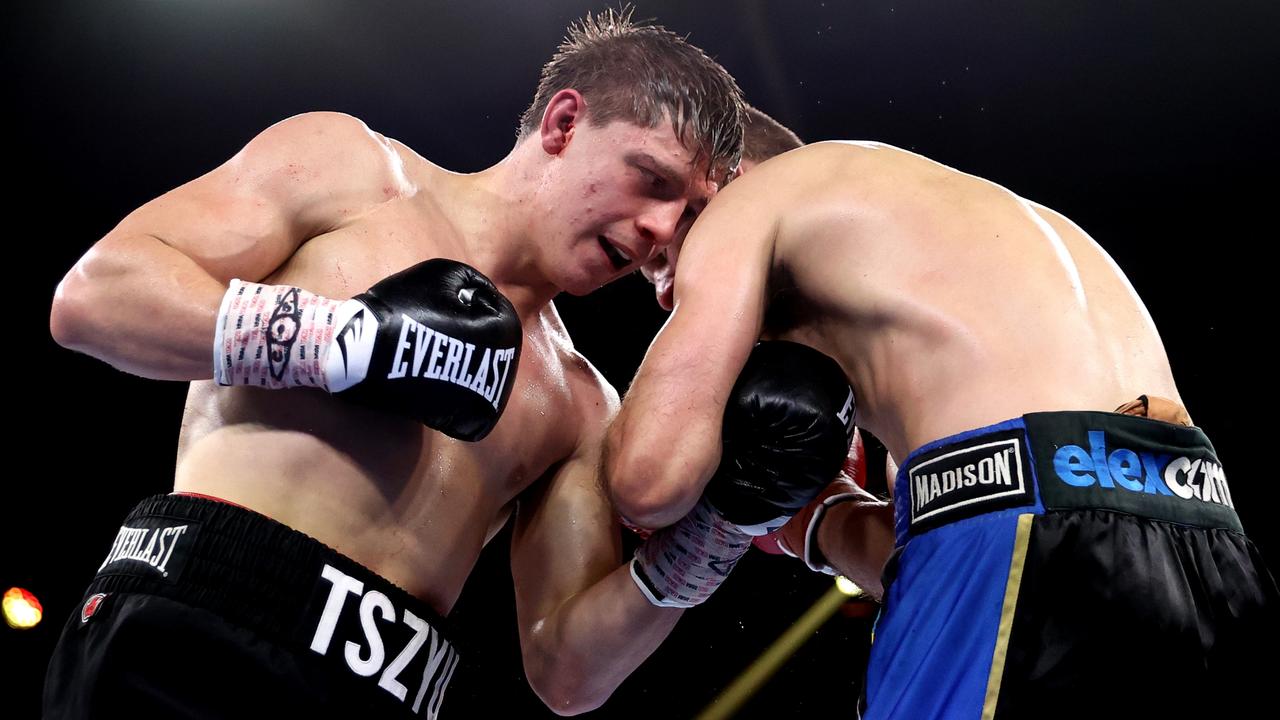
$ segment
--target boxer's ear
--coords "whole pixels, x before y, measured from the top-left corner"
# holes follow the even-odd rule
[[[576,127],[585,118],[586,102],[578,91],[571,89],[565,89],[557,92],[550,100],[544,113],[540,127],[540,136],[542,148],[550,155],[558,155],[569,145]]]

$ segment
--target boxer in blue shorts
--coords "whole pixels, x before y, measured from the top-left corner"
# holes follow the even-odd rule
[[[897,148],[868,142],[822,142],[765,161],[720,192],[684,239],[672,275],[672,316],[650,348],[605,443],[605,481],[621,514],[642,525],[659,526],[676,521],[696,502],[719,460],[720,419],[725,399],[755,340],[762,336],[804,343],[838,360],[855,390],[857,425],[876,435],[901,464],[894,508],[854,492],[823,498],[822,512],[800,512],[808,531],[786,535],[814,568],[834,568],[886,600],[872,650],[865,695],[867,718],[1095,717],[1248,704],[1264,691],[1261,666],[1247,664],[1248,647],[1268,648],[1276,639],[1276,583],[1240,528],[1222,465],[1202,432],[1190,427],[1162,342],[1148,311],[1119,267],[1087,233],[1062,215],[989,182]],[[1141,392],[1163,401],[1129,402]]]

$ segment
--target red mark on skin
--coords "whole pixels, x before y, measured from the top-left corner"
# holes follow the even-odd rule
[[[385,197],[391,197],[394,193],[394,188],[388,185],[389,186],[384,186],[382,190]]]

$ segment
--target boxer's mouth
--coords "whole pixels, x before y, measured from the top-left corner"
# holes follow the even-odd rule
[[[598,240],[606,255],[616,270],[621,271],[630,264],[630,260],[605,236],[599,235]]]

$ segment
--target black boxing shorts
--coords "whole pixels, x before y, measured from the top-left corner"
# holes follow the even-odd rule
[[[445,622],[430,607],[376,574],[309,537],[257,513],[229,503],[187,495],[161,495],[144,500],[126,518],[77,611],[66,624],[51,661],[44,691],[45,718],[129,717],[437,717],[448,684],[460,658],[443,633]]]

